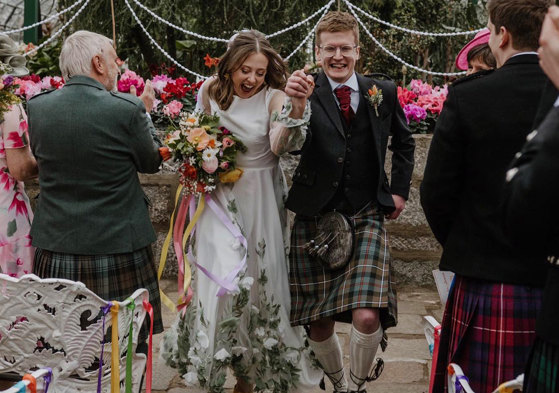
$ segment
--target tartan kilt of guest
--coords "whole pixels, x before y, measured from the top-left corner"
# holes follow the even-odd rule
[[[475,393],[491,393],[502,383],[514,379],[524,372],[535,338],[536,319],[542,305],[543,289],[533,287],[493,282],[456,275],[454,284],[449,295],[443,317],[440,341],[432,393],[447,393],[447,365],[454,362],[461,367]]]
[[[153,333],[161,333],[163,329],[159,288],[152,249],[148,246],[130,253],[103,255],[77,255],[53,252],[37,248],[35,252],[35,257],[33,273],[42,278],[62,278],[84,283],[87,288],[104,300],[111,300],[124,301],[138,289],[143,288],[147,289],[149,293],[149,301],[153,307],[154,315]],[[149,315],[145,320],[139,335],[139,343],[149,336]]]
[[[391,274],[391,257],[388,245],[388,235],[383,224],[384,216],[373,207],[369,205],[350,219],[355,230],[354,249],[352,258],[345,268],[333,271],[324,268],[318,260],[308,255],[303,246],[316,235],[316,225],[318,218],[296,217],[291,237],[291,244],[289,262],[289,279],[291,299],[290,321],[292,325],[305,325],[325,317],[332,317],[336,320],[350,323],[352,318],[351,310],[358,308],[380,308],[380,319],[383,330],[397,325],[397,302]]]
[[[523,389],[523,393],[550,393],[559,392],[559,346],[550,343],[545,341],[541,338],[537,337],[532,350],[528,364],[526,368]]]

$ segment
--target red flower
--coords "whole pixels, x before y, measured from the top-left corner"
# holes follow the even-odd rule
[[[397,91],[398,99],[402,109],[406,104],[414,102],[412,101],[417,98],[417,95],[411,91],[405,88],[398,86]]]
[[[211,57],[209,54],[205,54],[207,55],[204,57],[205,62],[205,66],[209,68],[213,67],[218,65],[220,59]]]
[[[182,173],[185,178],[188,178],[194,180],[197,178],[197,169],[190,165],[185,163],[185,164],[182,165],[181,170]]]
[[[29,217],[27,207],[25,202],[23,199],[23,197],[20,192],[16,192],[14,196],[13,200],[8,210],[16,209],[16,215],[21,215],[25,214],[28,218]]]

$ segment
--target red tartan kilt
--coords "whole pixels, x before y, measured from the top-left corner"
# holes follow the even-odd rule
[[[443,318],[439,350],[432,393],[442,393],[447,391],[447,365],[456,362],[462,369],[475,393],[491,393],[502,383],[515,378],[524,371],[535,337],[535,325],[537,315],[541,307],[543,289],[517,285],[497,283],[457,276],[447,302]]]

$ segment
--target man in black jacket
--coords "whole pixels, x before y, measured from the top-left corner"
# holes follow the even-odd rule
[[[499,206],[506,169],[530,133],[546,78],[539,65],[536,51],[542,22],[549,4],[548,0],[490,0],[488,4],[490,37],[489,45],[497,61],[498,70],[483,76],[478,74],[459,80],[451,86],[445,105],[437,124],[429,153],[421,190],[421,202],[434,235],[444,248],[439,268],[456,272],[456,277],[445,311],[434,392],[444,392],[447,366],[450,362],[458,363],[469,378],[474,391],[492,391],[500,383],[522,372],[534,337],[535,319],[541,304],[541,296],[545,275],[545,265],[533,255],[523,255],[516,252],[506,239],[501,227]]]
[[[529,364],[526,369],[523,389],[524,393],[545,392],[549,393],[556,392],[559,386],[559,315],[557,311],[559,303],[559,206],[557,202],[559,170],[559,98],[543,122],[538,126],[534,137],[527,142],[507,173],[504,193],[505,203],[505,229],[511,240],[522,251],[527,250],[538,255],[549,263],[548,275],[545,287],[543,304],[536,326],[537,336]],[[555,86],[559,88],[559,7],[552,5],[544,22],[540,39],[540,64]]]
[[[297,214],[292,235],[290,260],[291,318],[292,325],[310,325],[310,345],[337,392],[362,392],[378,346],[383,337],[383,329],[396,325],[396,300],[391,281],[390,257],[383,223],[384,215],[395,220],[404,208],[408,195],[413,166],[414,142],[399,104],[394,83],[364,77],[353,70],[359,55],[359,35],[357,21],[347,13],[329,12],[316,28],[316,53],[322,64],[323,71],[319,74],[313,91],[314,80],[300,71],[295,71],[287,83],[286,94],[292,98],[291,119],[301,119],[308,104],[312,112],[299,166],[295,172],[286,206]],[[305,245],[316,236],[316,223],[323,214],[335,210],[348,216],[355,230],[353,256],[346,266],[333,270],[323,267],[318,258],[310,256]],[[349,387],[343,368],[341,348],[334,330],[335,320],[353,323],[350,338],[350,370]],[[391,135],[392,167],[390,185],[384,170],[385,158],[389,135]]]

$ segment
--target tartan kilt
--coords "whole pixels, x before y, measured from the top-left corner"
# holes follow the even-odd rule
[[[37,248],[35,254],[33,273],[42,278],[63,278],[84,283],[87,288],[104,300],[109,300],[125,301],[136,289],[145,288],[149,293],[149,300],[154,310],[154,319],[153,334],[161,333],[163,329],[159,288],[152,250],[149,246],[129,253],[106,255],[77,255],[53,252]],[[139,335],[139,343],[149,336],[149,315],[145,320]]]
[[[352,322],[351,310],[359,308],[380,308],[380,319],[383,330],[397,325],[397,307],[396,294],[391,275],[391,257],[388,245],[388,235],[383,225],[384,217],[374,207],[368,206],[351,218],[355,232],[355,236],[353,257],[344,269],[332,271],[324,268],[318,260],[310,256],[303,247],[315,236],[318,217],[308,218],[296,217],[291,237],[291,244],[289,260],[289,279],[291,299],[290,321],[292,325],[306,325],[314,321],[327,317],[344,322]]]
[[[541,308],[543,293],[543,289],[526,286],[492,282],[455,275],[455,280],[447,301],[443,317],[439,348],[432,393],[442,393],[447,391],[447,365],[454,362],[461,367],[475,393],[491,393],[502,383],[514,379],[524,371],[533,344],[536,337],[535,332],[536,318]]]
[[[526,368],[523,391],[525,393],[553,393],[559,391],[559,346],[546,342],[542,338],[537,337],[533,347],[529,362]]]

